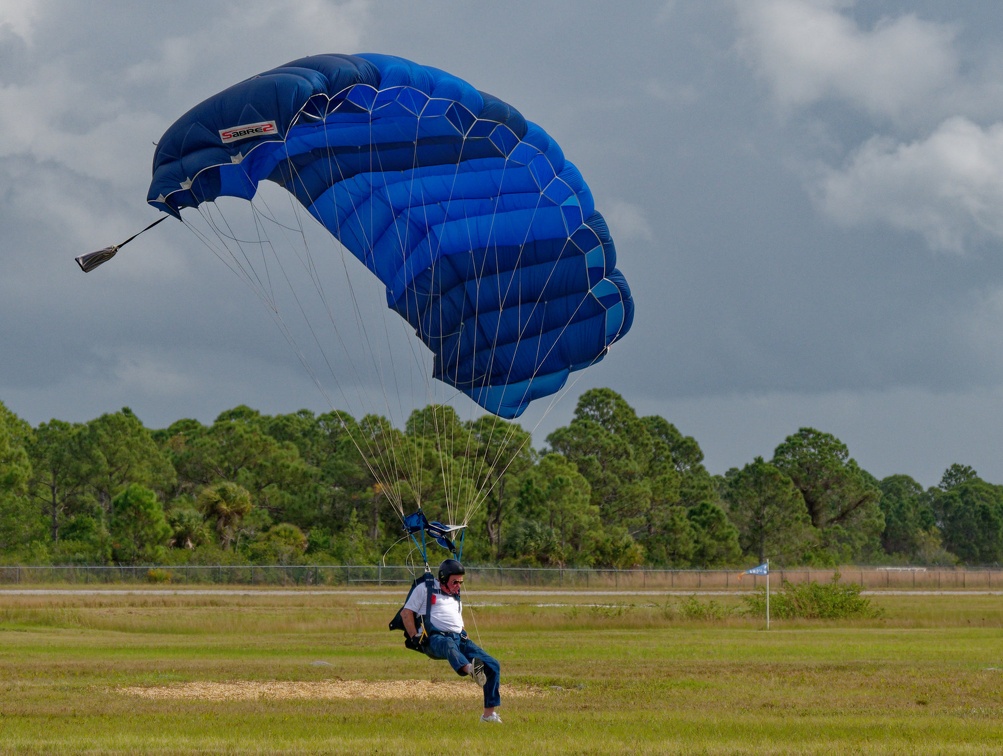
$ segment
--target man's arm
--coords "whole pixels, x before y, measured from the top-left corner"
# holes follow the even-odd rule
[[[401,619],[405,628],[405,630],[409,638],[413,638],[417,633],[415,621],[415,612],[404,607],[401,611]]]

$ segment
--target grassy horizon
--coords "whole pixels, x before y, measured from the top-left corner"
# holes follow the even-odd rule
[[[398,634],[385,631],[400,592],[376,590],[363,595],[30,595],[0,595],[0,750],[5,752],[182,753],[669,753],[984,753],[998,750],[1003,738],[1003,605],[993,596],[874,596],[883,617],[859,621],[777,622],[766,632],[761,619],[733,615],[737,597],[694,598],[720,618],[693,619],[682,598],[504,595],[469,591],[467,629],[503,664],[503,726],[479,724],[479,690],[463,686],[447,665],[404,650]],[[124,691],[133,688],[179,691],[204,683],[238,683],[260,693],[254,698],[149,698]],[[361,686],[375,697],[323,698],[318,692],[338,683]],[[275,692],[289,688],[301,697],[283,697]]]

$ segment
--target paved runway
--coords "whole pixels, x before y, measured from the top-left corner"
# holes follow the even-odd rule
[[[375,593],[384,593],[390,595],[403,594],[399,587],[375,587],[368,589],[337,589],[225,588],[22,588],[0,588],[0,596],[57,596],[90,595],[125,596],[129,595],[146,596],[306,596],[371,596]],[[752,594],[752,590],[739,591],[681,590],[562,590],[526,588],[522,589],[482,590],[468,590],[463,594],[469,598],[525,597],[529,595],[543,597],[597,596],[601,597],[632,596],[658,597],[663,596],[738,596]],[[860,595],[875,596],[1003,596],[1003,590],[863,590]]]

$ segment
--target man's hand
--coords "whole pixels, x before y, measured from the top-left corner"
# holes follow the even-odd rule
[[[412,636],[407,637],[405,641],[405,645],[407,648],[415,651],[424,652],[424,647],[427,640],[427,636],[422,628],[422,631]]]

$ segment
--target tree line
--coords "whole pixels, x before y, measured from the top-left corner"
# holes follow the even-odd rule
[[[187,418],[161,430],[147,429],[128,407],[81,424],[52,420],[33,428],[0,403],[0,559],[11,564],[328,564],[401,563],[409,555],[399,516],[420,506],[433,518],[447,515],[458,502],[476,502],[463,542],[466,561],[528,566],[716,568],[769,560],[779,566],[848,564],[988,565],[1003,562],[1003,487],[981,480],[974,469],[957,463],[946,470],[939,485],[926,490],[908,475],[893,475],[879,480],[859,467],[839,438],[805,427],[783,440],[768,461],[760,457],[718,476],[707,472],[699,444],[660,416],[641,416],[612,389],[593,389],[581,395],[570,423],[548,435],[544,449],[532,449],[530,435],[518,425],[489,416],[464,422],[447,406],[433,405],[414,411],[401,430],[375,414],[357,419],[342,411],[268,416],[243,405],[224,412],[210,426]]]

